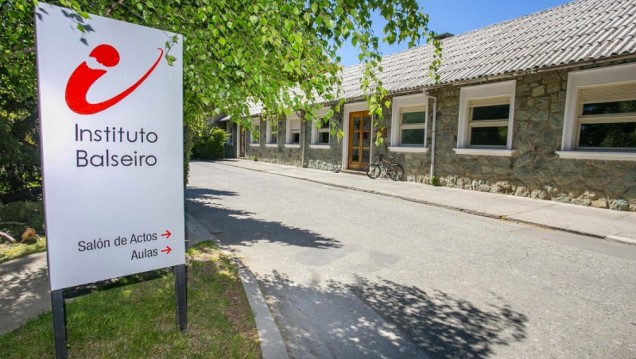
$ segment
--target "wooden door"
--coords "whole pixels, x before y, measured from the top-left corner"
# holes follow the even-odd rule
[[[371,135],[371,118],[369,115],[368,111],[350,113],[349,122],[349,138],[348,161],[348,168],[355,170],[364,170],[368,164],[370,159]]]

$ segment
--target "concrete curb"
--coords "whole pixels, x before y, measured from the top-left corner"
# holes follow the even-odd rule
[[[254,315],[260,341],[263,359],[287,359],[289,358],[284,341],[269,309],[255,277],[252,272],[239,262],[239,275],[242,281],[243,286]]]
[[[211,233],[197,220],[193,216],[186,212],[186,224],[187,232],[192,235],[188,239],[188,247],[203,240],[214,240],[219,246],[224,254],[231,258],[239,270],[239,276],[242,282],[247,298],[254,316],[260,342],[263,359],[287,359],[289,358],[283,338],[265,301],[264,297],[256,279],[252,272],[246,267],[229,251],[222,249],[222,245],[219,239]]]
[[[609,235],[604,238],[607,240],[609,240],[624,243],[634,245],[636,245],[636,240],[632,238],[618,235]]]

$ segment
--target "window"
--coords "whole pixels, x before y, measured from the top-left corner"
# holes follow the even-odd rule
[[[278,131],[278,119],[268,119],[267,121],[266,138],[266,144],[269,145],[276,145],[277,143]]]
[[[234,144],[233,143],[233,129],[234,125],[233,122],[232,122],[228,120],[228,121],[225,122],[226,139],[226,143],[230,145]]]
[[[577,130],[577,149],[613,149],[636,150],[636,82],[618,85],[583,88],[579,89],[579,108]]]
[[[291,130],[291,143],[295,144],[299,144],[300,142],[300,121],[301,120],[297,119],[291,122],[292,127]]]
[[[507,144],[508,122],[510,115],[510,106],[508,97],[503,97],[484,100],[474,100],[469,102],[470,113],[468,126],[469,136],[469,146],[481,146],[500,147],[505,148]]]
[[[428,97],[424,94],[417,94],[413,95],[403,96],[393,98],[392,103],[392,121],[391,125],[390,150],[394,152],[427,152],[427,109]]]
[[[253,118],[252,120],[250,134],[250,144],[253,145],[258,145],[260,141],[260,118]]]
[[[457,154],[468,155],[511,156],[512,130],[516,81],[512,80],[476,86],[465,87],[460,90],[460,106],[458,124],[458,135],[457,146],[454,150]]]
[[[330,147],[331,127],[332,123],[330,118],[325,117],[329,114],[329,108],[323,108],[316,112],[317,118],[315,118],[313,123],[311,126],[311,143],[310,147],[314,149],[329,149]]]
[[[312,125],[312,145],[321,146],[328,146],[330,142],[330,128],[331,120],[323,118],[317,118]]]
[[[316,144],[328,145],[330,142],[330,125],[331,121],[329,119],[325,120],[326,119],[323,118],[319,119],[320,123],[318,128],[317,129],[317,139]]]
[[[557,152],[561,158],[612,160],[636,160],[636,64],[623,65],[571,72],[568,76],[568,85],[564,117],[564,128],[562,150]]]
[[[287,117],[286,122],[286,147],[299,147],[300,143],[301,121],[298,116],[292,115]]]
[[[419,108],[408,108],[402,109],[400,116],[399,139],[399,146],[411,146],[424,147],[425,141],[426,112],[424,107]]]

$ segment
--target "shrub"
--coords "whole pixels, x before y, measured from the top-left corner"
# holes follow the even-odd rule
[[[204,160],[214,160],[223,159],[225,155],[225,144],[227,136],[224,130],[217,128],[210,128],[212,129],[202,131],[204,132],[195,138],[192,153],[193,158]]]

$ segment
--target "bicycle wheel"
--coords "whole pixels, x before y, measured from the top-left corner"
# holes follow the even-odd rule
[[[397,164],[393,164],[390,168],[388,172],[391,179],[395,181],[399,181],[403,178],[404,174],[404,170],[401,165]]]
[[[381,170],[379,165],[373,163],[371,164],[369,164],[366,169],[366,172],[369,178],[374,179],[375,179],[380,176]]]

